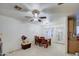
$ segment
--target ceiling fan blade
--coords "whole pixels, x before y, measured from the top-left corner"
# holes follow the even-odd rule
[[[42,22],[42,20],[40,19],[37,20],[40,22]]]
[[[38,18],[42,19],[46,19],[48,17],[45,16],[43,16]]]

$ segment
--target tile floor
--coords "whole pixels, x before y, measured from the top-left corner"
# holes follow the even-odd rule
[[[20,49],[19,51],[12,52],[14,53],[7,54],[7,56],[71,56],[71,55],[66,53],[66,49],[64,44],[59,44],[55,43],[53,44],[47,48],[39,47],[37,44],[37,46],[33,44],[32,44],[31,48],[24,50]]]

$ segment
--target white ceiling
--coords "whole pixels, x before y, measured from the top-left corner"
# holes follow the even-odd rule
[[[50,18],[51,20],[57,17],[63,16],[67,16],[72,14],[76,14],[77,13],[78,15],[79,10],[78,12],[79,8],[79,4],[77,3],[69,3],[71,4],[66,3],[61,5],[57,5],[57,3],[0,3],[0,14],[3,15],[10,17],[16,18],[17,19],[21,21],[27,21],[28,18],[25,18],[25,16],[32,16],[32,13],[31,13],[33,9],[38,9],[40,12],[40,16],[46,16]],[[22,7],[23,9],[20,11],[17,10],[13,7],[16,5],[18,5]]]

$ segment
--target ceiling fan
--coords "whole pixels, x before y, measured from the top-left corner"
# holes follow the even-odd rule
[[[48,18],[45,16],[39,16],[40,12],[39,10],[35,9],[32,11],[33,17],[29,16],[24,16],[27,18],[27,17],[32,20],[31,21],[31,22],[34,21],[42,22],[42,20]]]
[[[39,16],[40,12],[38,9],[35,9],[30,13],[34,16],[26,16],[24,17],[30,19],[31,22],[35,21],[42,22],[42,20],[48,18],[45,16]],[[22,10],[22,7],[21,7],[17,5],[16,4],[14,8],[20,11]]]

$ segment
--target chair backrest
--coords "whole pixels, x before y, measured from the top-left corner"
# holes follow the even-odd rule
[[[40,37],[40,39],[45,39],[45,37]]]

